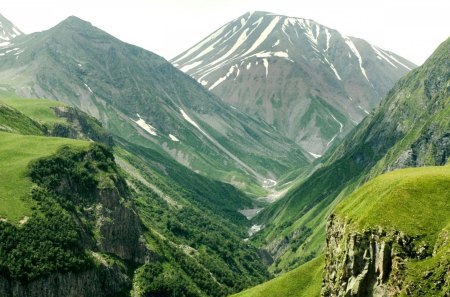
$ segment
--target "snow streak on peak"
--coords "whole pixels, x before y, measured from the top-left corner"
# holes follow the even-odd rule
[[[345,42],[350,49],[356,57],[358,60],[360,68],[361,71],[366,80],[370,83],[365,70],[362,65],[362,58],[357,48],[353,42],[348,36],[344,35],[341,36],[344,38]]]
[[[139,114],[137,114],[137,115],[139,119],[137,121],[133,121],[139,126],[150,134],[154,136],[157,136],[156,129],[145,121],[145,120],[141,118]]]
[[[15,38],[24,34],[8,20],[5,18],[0,14],[0,48],[2,48],[15,45],[12,42],[14,38]]]

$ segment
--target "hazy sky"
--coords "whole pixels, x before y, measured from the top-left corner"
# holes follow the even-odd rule
[[[362,38],[383,48],[394,52],[418,64],[422,63],[438,45],[450,36],[450,0],[313,0],[139,0],[0,0],[0,12],[22,30],[26,33],[45,30],[55,25],[70,15],[75,15],[87,21],[124,41],[140,46],[169,59],[187,49],[226,23],[248,11],[259,10],[310,19],[348,35]]]

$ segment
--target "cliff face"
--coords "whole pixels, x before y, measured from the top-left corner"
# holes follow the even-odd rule
[[[408,296],[423,296],[432,291],[438,294],[433,296],[450,296],[449,288],[450,280],[449,274],[450,270],[450,262],[448,258],[448,245],[445,255],[440,254],[442,249],[448,241],[448,232],[442,232],[439,236],[438,242],[434,247],[417,236],[411,236],[395,230],[369,229],[359,232],[352,231],[351,225],[345,220],[332,215],[327,222],[327,231],[325,261],[325,267],[323,275],[321,296],[367,296],[380,297],[397,296],[403,292]],[[435,262],[427,267],[428,269],[421,271],[416,275],[410,263],[421,263],[425,258],[427,262]],[[416,281],[415,277],[421,278],[421,282]]]
[[[137,267],[150,260],[151,256],[141,235],[143,230],[131,200],[131,193],[124,180],[118,172],[111,152],[104,147],[94,144],[87,150],[64,148],[56,155],[39,160],[30,165],[30,176],[35,184],[34,191],[41,194],[32,196],[37,201],[40,214],[37,213],[17,231],[29,224],[35,224],[34,216],[52,216],[55,210],[64,213],[73,227],[70,232],[77,234],[79,248],[75,248],[63,238],[54,240],[61,240],[61,245],[54,245],[57,253],[65,253],[71,258],[70,249],[76,249],[82,262],[65,262],[67,259],[52,257],[55,250],[43,250],[37,257],[35,249],[29,250],[19,246],[12,246],[11,257],[21,257],[31,260],[21,265],[20,272],[32,271],[28,274],[14,275],[15,261],[0,270],[0,297],[69,296],[77,297],[82,296],[116,296],[130,291],[132,284],[132,267]],[[46,232],[57,233],[66,226],[57,222],[47,224],[42,236],[37,235],[37,240],[46,244]]]
[[[408,258],[413,256],[412,251],[408,249],[412,239],[402,234],[394,232],[388,233],[382,230],[368,230],[362,233],[350,232],[346,222],[335,217],[331,216],[327,224],[326,253],[326,268],[323,277],[322,296],[391,296],[398,292],[392,282],[388,283],[390,277],[395,278],[398,274],[403,262]],[[397,283],[402,280],[396,279]]]
[[[129,288],[130,284],[130,280],[126,274],[115,265],[111,267],[105,266],[100,266],[96,269],[76,273],[72,272],[58,273],[54,273],[48,276],[29,282],[25,282],[17,280],[13,280],[0,277],[0,297],[30,297],[53,296],[65,296],[69,297],[88,296],[96,296],[100,297],[107,296],[115,296]]]

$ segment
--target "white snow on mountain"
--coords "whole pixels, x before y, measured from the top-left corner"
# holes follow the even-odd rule
[[[137,121],[133,121],[139,126],[150,134],[154,136],[157,136],[156,129],[145,121],[145,120],[141,118],[139,114],[137,114],[137,115],[139,119]]]
[[[348,36],[341,34],[345,41],[345,42],[350,49],[356,57],[358,60],[360,69],[363,75],[368,82],[370,82],[368,78],[365,70],[362,65],[362,59],[360,54],[357,48],[353,42]]]
[[[169,134],[169,138],[173,141],[175,142],[179,142],[179,139],[173,135],[171,134]]]

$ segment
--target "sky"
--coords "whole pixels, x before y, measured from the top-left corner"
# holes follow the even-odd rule
[[[384,49],[389,50],[419,65],[427,59],[441,42],[445,41],[450,35],[450,0],[329,0],[163,0],[0,0],[0,12],[24,32],[29,33],[49,29],[69,16],[74,15],[90,22],[95,26],[126,42],[142,47],[166,58],[170,59],[191,47],[224,24],[249,11],[265,11],[295,17],[311,19],[323,25],[337,30],[346,35],[362,38]]]

